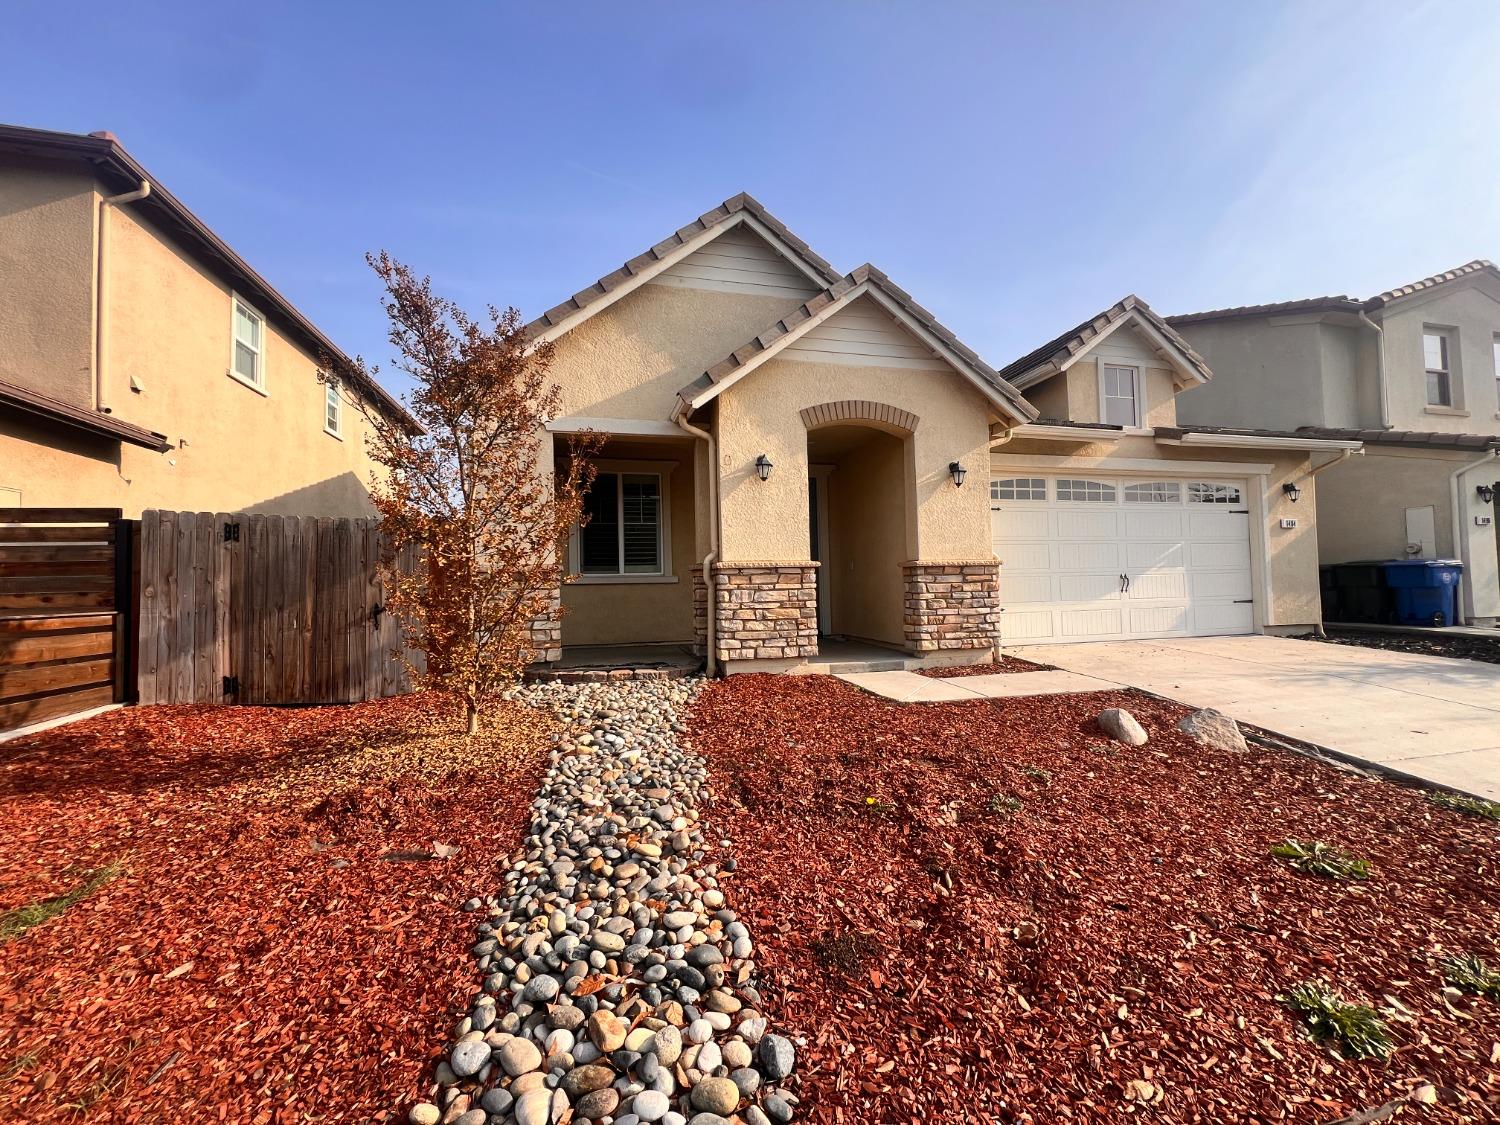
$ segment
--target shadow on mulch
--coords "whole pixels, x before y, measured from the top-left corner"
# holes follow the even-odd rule
[[[1441,958],[1467,952],[1497,959],[1496,828],[1434,807],[1422,794],[1274,750],[1218,751],[1193,742],[1175,728],[1186,708],[1134,692],[898,706],[828,678],[743,676],[707,686],[691,717],[690,740],[708,758],[719,796],[709,816],[714,831],[735,841],[730,898],[756,934],[767,1011],[804,1044],[798,1073],[809,1121],[907,1122],[1115,1121],[1130,1113],[1165,1122],[1329,1121],[1435,1083],[1442,1104],[1422,1109],[1422,1120],[1492,1122],[1500,1105],[1491,1045],[1500,1042],[1500,1003],[1442,994]],[[1392,1009],[1398,1052],[1389,1062],[1343,1062],[1308,1039],[1276,995],[1318,976],[1352,999]],[[1287,836],[1331,842],[1373,862],[1367,883],[1332,883],[1296,873],[1267,853]],[[1152,735],[1139,750],[1108,741],[1093,720],[1104,706],[1127,706]]]
[[[1299,638],[1333,644],[1461,659],[1500,664],[1500,632],[1493,638],[1462,634],[1443,636],[1428,634],[1378,633],[1359,631],[1340,631],[1334,626],[1329,626],[1325,638],[1309,634]]]

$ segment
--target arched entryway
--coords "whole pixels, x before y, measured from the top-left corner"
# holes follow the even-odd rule
[[[820,564],[817,573],[818,626],[821,638],[873,643],[899,650],[907,649],[904,609],[905,592],[902,564],[913,557],[912,437],[918,420],[913,414],[874,402],[853,401],[824,404],[801,412],[807,428],[810,556]]]

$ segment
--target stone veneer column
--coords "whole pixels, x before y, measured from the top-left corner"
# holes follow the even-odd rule
[[[561,592],[560,588],[552,592],[548,610],[534,619],[531,624],[531,639],[534,650],[533,662],[555,662],[561,659],[562,636],[561,613]]]
[[[716,652],[720,660],[783,659],[817,656],[816,562],[735,562],[714,564]]]
[[[999,562],[989,561],[911,562],[903,564],[905,587],[905,635],[913,652],[922,653],[944,650],[966,650],[996,648],[1000,645]]]
[[[703,575],[703,566],[697,565],[691,568],[692,595],[694,628],[694,654],[700,656],[706,655],[707,646],[708,600],[707,588]]]

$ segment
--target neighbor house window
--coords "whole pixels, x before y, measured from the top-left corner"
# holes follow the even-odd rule
[[[1500,334],[1494,337],[1492,345],[1496,379],[1496,390],[1497,408],[1500,408]]]
[[[1450,341],[1447,334],[1438,332],[1424,332],[1423,344],[1426,373],[1426,401],[1429,406],[1452,406],[1452,391],[1450,361]]]
[[[233,347],[231,372],[233,376],[258,389],[265,389],[264,358],[264,317],[236,295],[233,299]]]
[[[343,402],[336,384],[330,383],[325,386],[325,432],[336,437],[341,437],[342,411]]]
[[[1057,483],[1057,500],[1064,501],[1099,502],[1113,503],[1116,499],[1116,487],[1109,483],[1087,480],[1059,479]]]
[[[587,495],[584,507],[589,520],[578,535],[578,571],[585,575],[659,575],[663,573],[662,496],[662,475],[655,473],[599,472]]]
[[[1128,366],[1102,364],[1100,373],[1101,385],[1101,421],[1106,424],[1132,428],[1142,426],[1142,413],[1140,407],[1140,381],[1138,368]]]
[[[991,481],[991,500],[1045,500],[1047,496],[1045,478],[1012,478]]]

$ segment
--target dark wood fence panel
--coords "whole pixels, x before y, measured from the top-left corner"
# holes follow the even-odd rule
[[[406,666],[396,655],[402,639],[391,614],[384,612],[385,590],[379,564],[383,550],[376,521],[227,513],[151,512],[141,520],[140,634],[139,677],[141,703],[317,704],[365,700],[411,691]],[[413,551],[400,560],[408,574],[419,565]]]
[[[131,526],[116,508],[0,508],[0,732],[126,699],[124,640],[129,631]]]

